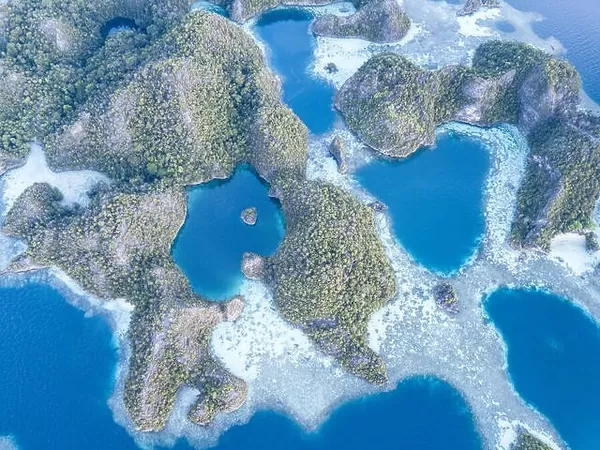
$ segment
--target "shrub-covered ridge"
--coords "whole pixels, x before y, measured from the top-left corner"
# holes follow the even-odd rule
[[[551,238],[559,233],[584,229],[589,226],[594,205],[600,193],[600,118],[578,111],[580,80],[576,69],[569,63],[522,43],[493,41],[482,44],[475,53],[472,67],[454,66],[435,71],[421,69],[401,55],[388,53],[375,56],[361,67],[342,87],[336,98],[336,105],[349,125],[365,143],[385,155],[393,157],[406,157],[423,145],[434,144],[436,126],[449,121],[460,121],[483,126],[505,123],[516,124],[528,139],[531,149],[526,174],[518,195],[518,209],[513,223],[512,238],[514,245],[547,247]]]

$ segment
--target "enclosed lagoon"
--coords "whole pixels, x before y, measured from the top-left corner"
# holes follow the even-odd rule
[[[281,78],[283,91],[283,100],[298,116],[313,134],[321,134],[330,130],[336,118],[336,114],[332,107],[335,94],[334,86],[309,74],[310,68],[314,61],[315,39],[309,29],[313,18],[312,14],[304,10],[298,9],[283,9],[264,13],[256,23],[256,32],[259,38],[266,44],[269,61]]]
[[[278,202],[268,195],[269,188],[248,165],[237,170],[230,179],[215,181],[189,188],[187,217],[173,245],[173,258],[186,275],[195,291],[206,298],[214,300],[223,300],[238,294],[243,277],[241,266],[243,253],[250,252],[269,257],[275,252],[284,235],[284,220]],[[252,225],[246,224],[242,217],[242,213],[249,208],[256,208],[256,223]]]
[[[447,275],[453,274],[474,255],[478,248],[485,226],[483,213],[485,182],[490,166],[489,154],[483,143],[466,135],[449,131],[439,135],[435,146],[423,148],[413,155],[403,160],[376,159],[359,169],[356,176],[361,185],[374,196],[388,207],[395,235],[415,260],[430,270]]]
[[[549,419],[572,450],[596,450],[600,441],[600,387],[598,383],[600,376],[600,327],[579,308],[569,301],[556,295],[533,289],[513,289],[503,288],[489,295],[485,302],[486,311],[506,342],[508,369],[516,390],[523,398]]]

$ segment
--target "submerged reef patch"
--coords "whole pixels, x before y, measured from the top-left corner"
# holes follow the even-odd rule
[[[450,66],[436,71],[424,70],[399,54],[385,53],[372,57],[342,87],[336,99],[336,106],[343,115],[349,127],[367,144],[384,155],[400,158],[408,156],[422,146],[433,144],[435,128],[444,122],[459,121],[482,126],[504,123],[515,124],[528,139],[531,149],[526,176],[519,190],[518,208],[513,225],[512,240],[516,246],[537,246],[547,249],[551,238],[560,233],[589,228],[593,209],[600,190],[600,117],[578,111],[580,82],[577,72],[569,63],[522,43],[492,41],[480,45],[474,55],[472,67]]]

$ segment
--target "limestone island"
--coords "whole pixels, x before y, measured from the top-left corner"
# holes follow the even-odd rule
[[[367,346],[367,323],[371,315],[394,296],[396,287],[391,267],[376,233],[371,209],[337,187],[305,178],[308,148],[306,127],[281,101],[280,87],[251,36],[229,20],[207,12],[188,13],[188,2],[161,2],[147,0],[131,4],[114,0],[82,4],[74,1],[52,3],[29,0],[7,4],[0,71],[15,83],[0,85],[1,172],[22,162],[34,137],[42,144],[52,171],[88,169],[103,173],[111,179],[90,192],[90,203],[87,207],[65,205],[60,192],[46,183],[33,184],[18,198],[6,216],[3,231],[26,242],[27,250],[7,268],[11,272],[55,266],[101,301],[120,298],[134,306],[126,340],[129,356],[123,404],[137,430],[154,431],[164,428],[182,386],[194,387],[199,394],[188,412],[189,419],[200,426],[210,423],[217,414],[234,410],[243,404],[248,390],[244,381],[229,373],[212,354],[209,336],[218,322],[235,320],[244,306],[241,298],[215,304],[198,296],[170,256],[171,245],[187,214],[185,187],[231,176],[238,164],[250,164],[270,186],[271,193],[280,200],[288,228],[285,240],[273,257],[251,270],[273,288],[276,306],[285,318],[305,332],[323,352],[334,357],[346,370],[375,383],[386,381],[386,369],[382,359]],[[116,17],[132,17],[137,27],[110,35],[103,27]]]
[[[403,56],[392,53],[378,54],[365,63],[342,87],[336,97],[335,104],[349,126],[363,142],[383,155],[394,158],[405,158],[422,146],[434,144],[436,127],[446,122],[457,121],[486,127],[504,123],[515,124],[527,139],[531,149],[523,182],[519,189],[517,211],[513,221],[511,241],[517,247],[537,247],[548,251],[550,239],[561,233],[586,230],[592,227],[592,214],[600,192],[600,117],[579,109],[580,78],[574,67],[568,62],[523,43],[492,41],[480,45],[474,55],[472,66],[449,66],[436,71],[422,69]]]

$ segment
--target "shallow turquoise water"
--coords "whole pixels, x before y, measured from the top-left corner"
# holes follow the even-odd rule
[[[451,274],[458,270],[478,248],[485,226],[483,210],[485,179],[489,171],[490,162],[488,152],[480,142],[468,137],[452,133],[447,133],[438,137],[435,148],[424,148],[405,160],[377,159],[359,169],[356,175],[359,182],[373,195],[388,206],[394,233],[415,260],[430,270],[444,274]]]
[[[485,303],[485,309],[503,337],[508,349],[508,369],[516,389],[523,398],[548,417],[562,437],[572,450],[598,450],[600,441],[600,340],[600,327],[581,310],[563,298],[537,290],[511,289],[500,289],[489,296]]]
[[[229,180],[221,181],[214,181],[188,189],[188,212],[186,220],[173,245],[173,258],[186,275],[195,291],[206,298],[214,300],[223,300],[239,293],[239,288],[243,278],[241,270],[242,257],[245,252],[253,252],[263,256],[270,256],[275,252],[284,235],[284,220],[278,202],[268,196],[268,188],[249,167],[240,167]],[[252,226],[245,224],[241,219],[242,210],[254,206],[258,213],[257,223]]]
[[[268,47],[269,60],[282,79],[283,99],[307,126],[312,133],[319,134],[329,131],[335,122],[336,114],[332,106],[335,93],[333,86],[322,80],[317,79],[310,75],[309,70],[314,61],[315,37],[309,32],[309,26],[313,18],[311,14],[299,9],[282,9],[265,13],[261,16],[256,25],[257,34]]]

